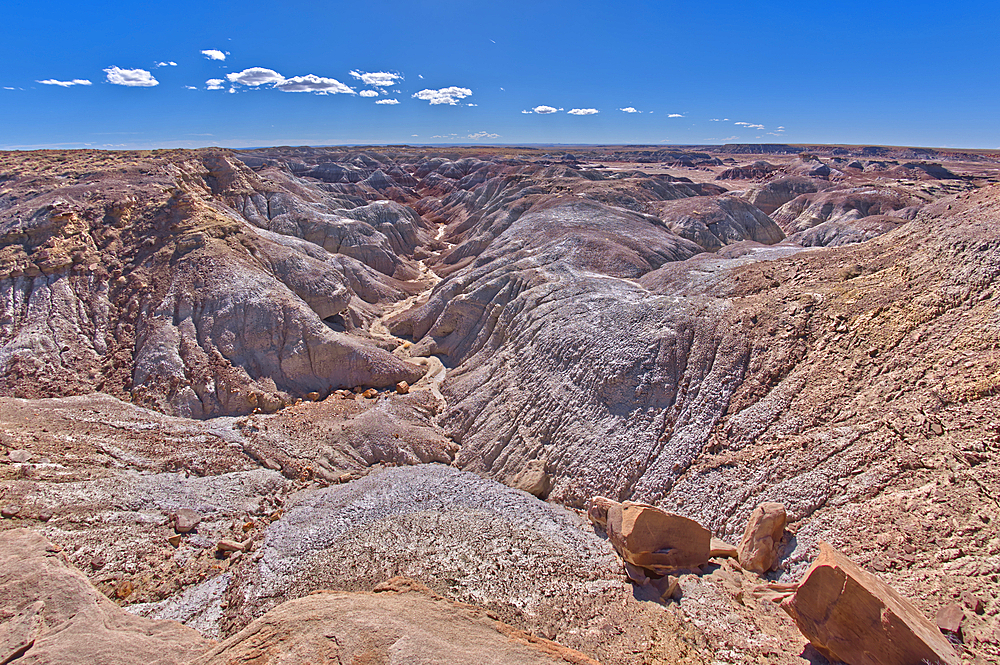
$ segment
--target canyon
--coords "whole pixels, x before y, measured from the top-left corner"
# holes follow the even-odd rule
[[[944,611],[961,614],[952,636],[958,663],[1000,660],[1000,289],[1000,152],[871,146],[734,146],[292,147],[111,152],[83,151],[0,152],[0,573],[0,662],[70,662],[101,637],[103,662],[348,662],[420,662],[421,653],[467,663],[491,652],[497,662],[708,663],[827,663],[777,603],[780,587],[799,581],[827,543],[905,597],[930,621]],[[696,522],[722,541],[738,543],[757,506],[780,503],[788,522],[773,569],[755,573],[724,556],[679,575],[669,598],[628,577],[611,541],[586,518],[592,497],[651,505]]]

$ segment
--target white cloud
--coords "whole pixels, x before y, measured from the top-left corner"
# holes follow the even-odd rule
[[[321,77],[311,74],[307,75],[293,77],[277,83],[275,87],[284,92],[311,92],[319,94],[355,94],[354,90],[335,79]]]
[[[672,113],[668,115],[668,118],[680,118],[685,117],[684,115],[676,113]]]
[[[749,126],[751,123],[740,121],[733,124],[738,125]]]
[[[252,67],[239,72],[227,74],[226,78],[232,83],[246,85],[255,87],[266,84],[280,84],[285,80],[283,76],[272,70],[260,67]]]
[[[491,133],[484,131],[473,133],[468,135],[467,138],[477,140],[488,138],[492,139],[499,138],[499,134]]]
[[[222,89],[225,82],[223,79],[210,79],[206,81],[207,89],[210,90],[217,90]]]
[[[427,101],[432,105],[447,104],[452,105],[456,105],[457,101],[472,95],[472,90],[465,88],[452,86],[436,90],[426,89],[416,93],[411,97]]]
[[[530,114],[533,112],[529,110],[522,110],[521,113],[524,114]]]
[[[44,80],[39,80],[36,82],[47,85],[54,85],[62,87],[69,87],[79,85],[88,86],[92,85],[91,81],[84,79],[75,79],[68,81],[61,81],[54,79],[48,79]]]
[[[177,66],[177,63],[173,61],[167,61],[163,62],[157,62],[154,67],[160,68],[158,67],[173,66]]]
[[[361,80],[368,86],[383,88],[395,85],[399,81],[403,79],[402,75],[386,72],[363,72],[356,70],[350,71],[350,75]]]
[[[190,90],[196,90],[199,89],[195,86],[193,86],[185,85],[184,88]]]
[[[477,107],[478,105],[479,104],[471,103],[467,103],[466,106],[471,107]]]
[[[740,121],[733,123],[738,126],[743,126],[747,128],[757,129],[760,130],[764,129],[764,126],[760,124],[755,124],[747,122]]]
[[[531,111],[537,114],[549,114],[556,113],[559,109],[549,106],[543,105],[535,107]]]
[[[227,53],[218,50],[212,49],[202,50],[201,53],[203,55],[208,59],[214,60],[225,61]]]
[[[424,79],[423,75],[418,74],[418,78],[423,79]]]
[[[625,107],[619,109],[620,111],[631,114],[636,113],[640,113],[642,112],[633,107]]]
[[[159,83],[150,72],[142,69],[123,69],[116,66],[112,66],[103,70],[107,76],[107,81],[113,84],[131,87],[150,87],[158,85]]]
[[[567,113],[573,115],[581,116],[588,115],[594,115],[600,112],[596,109],[592,108],[588,108],[584,109],[575,108],[568,111]]]
[[[375,102],[376,104],[383,105],[395,105],[401,103],[396,99],[383,99]]]
[[[371,97],[376,97],[380,94],[374,90],[363,90],[358,94],[362,97],[368,98]]]

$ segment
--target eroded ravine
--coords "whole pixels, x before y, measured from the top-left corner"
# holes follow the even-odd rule
[[[428,259],[422,259],[417,262],[421,275],[416,281],[424,283],[425,288],[421,291],[387,307],[381,317],[371,323],[368,332],[371,337],[395,346],[393,354],[406,361],[426,368],[427,372],[420,380],[410,387],[410,391],[429,390],[440,403],[439,413],[444,411],[447,403],[439,387],[446,377],[447,371],[445,366],[437,356],[412,356],[413,343],[390,332],[387,322],[397,315],[427,302],[434,287],[442,280],[426,263],[431,258],[436,259],[444,252],[455,245],[442,241],[448,225],[441,223],[434,239],[436,243],[444,243],[445,249],[434,251]]]

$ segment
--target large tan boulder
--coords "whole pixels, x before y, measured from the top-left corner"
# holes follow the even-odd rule
[[[268,664],[296,665],[308,663],[448,663],[452,665],[554,665],[558,664],[597,665],[596,661],[579,652],[531,635],[492,618],[483,610],[436,596],[418,582],[395,578],[377,587],[377,593],[360,593],[321,591],[283,604],[270,611],[196,661],[191,665]]]
[[[909,665],[919,663],[954,665],[960,661],[949,642],[918,609],[884,582],[860,568],[848,558],[825,543],[820,543],[820,554],[805,575],[794,594],[784,600],[780,605],[795,621],[802,633],[817,650],[832,661],[842,661],[851,665]]]
[[[691,519],[667,512],[653,506],[630,502],[624,502],[618,505],[611,505],[607,512],[607,533],[612,544],[625,561],[661,574],[680,569],[692,569],[707,563],[711,552],[711,534],[707,529]]]
[[[762,503],[752,512],[738,549],[739,564],[746,570],[761,574],[773,569],[777,561],[778,548],[785,530],[787,519],[785,509],[781,503]]]
[[[61,664],[98,663],[105,665],[172,665],[186,663],[207,650],[212,643],[194,630],[172,621],[157,621],[129,614],[98,592],[84,575],[70,564],[63,553],[43,536],[25,528],[0,533],[0,662]]]

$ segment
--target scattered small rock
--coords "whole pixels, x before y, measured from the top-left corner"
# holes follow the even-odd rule
[[[315,402],[320,401],[321,396],[319,392],[308,392],[305,397],[309,401]]]
[[[218,552],[243,552],[249,543],[243,543],[231,540],[223,539],[218,542],[216,548]]]
[[[174,528],[177,533],[184,534],[193,531],[201,521],[201,517],[196,511],[189,509],[179,509],[174,516]]]
[[[90,563],[91,567],[95,570],[99,570],[105,566],[107,562],[106,557],[100,554],[92,556]]]
[[[19,514],[21,509],[20,506],[13,504],[9,504],[0,508],[0,515],[4,518],[11,518],[15,517]]]
[[[396,384],[396,390],[398,394],[408,394],[410,386],[406,381],[401,381]]]
[[[26,450],[11,450],[8,454],[8,458],[11,462],[18,463],[25,463],[29,462],[32,456],[30,452]]]
[[[362,397],[367,399],[371,399],[376,398],[379,394],[377,389],[370,388],[361,393]]]
[[[960,642],[962,639],[962,625],[965,618],[965,613],[961,606],[957,603],[950,603],[939,610],[936,616],[936,623],[941,632],[956,637]]]
[[[985,609],[985,604],[982,599],[969,592],[964,592],[962,595],[962,600],[965,607],[976,614],[980,615],[984,613]]]
[[[713,558],[717,557],[738,558],[739,556],[738,548],[717,538],[713,537],[710,542],[710,557]]]
[[[53,514],[50,510],[44,509],[38,513],[38,520],[42,522],[47,522],[53,518]]]

